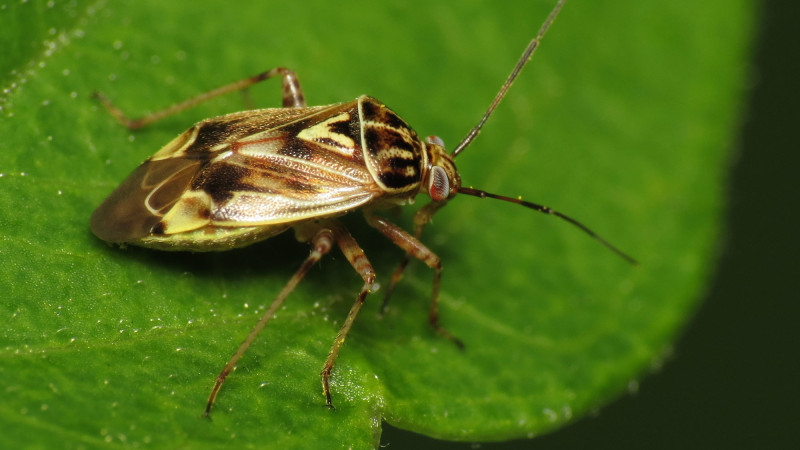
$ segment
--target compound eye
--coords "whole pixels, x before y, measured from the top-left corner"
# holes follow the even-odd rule
[[[429,179],[429,194],[433,201],[438,202],[445,200],[448,198],[450,191],[450,183],[446,172],[441,166],[433,166],[431,169],[431,173]]]
[[[426,143],[429,144],[437,145],[443,148],[445,147],[445,144],[442,139],[438,136],[434,135],[426,137]]]

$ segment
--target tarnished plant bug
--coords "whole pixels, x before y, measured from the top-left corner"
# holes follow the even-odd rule
[[[367,295],[374,288],[376,275],[364,252],[336,217],[361,209],[366,221],[407,253],[391,276],[383,307],[412,256],[434,270],[429,322],[436,332],[463,348],[462,343],[439,324],[438,304],[442,266],[438,256],[420,242],[421,233],[435,213],[458,193],[507,201],[567,220],[628,261],[636,262],[575,220],[548,207],[463,186],[453,161],[474,139],[531,56],[566,0],[559,1],[529,44],[481,120],[449,155],[441,139],[433,135],[423,140],[402,119],[375,98],[363,96],[349,102],[323,106],[307,106],[295,72],[280,67],[216,89],[133,121],[101,94],[95,94],[112,115],[127,128],[136,129],[217,96],[246,88],[269,78],[282,77],[283,107],[240,112],[203,120],[180,135],[139,166],[94,212],[90,221],[93,232],[103,240],[173,251],[219,251],[242,247],[293,229],[299,241],[311,243],[311,253],[282,289],[217,378],[204,411],[208,414],[224,381],[249,346],[311,267],[336,245],[365,282],[331,347],[320,376],[327,405],[332,406],[329,377],[342,345]],[[415,212],[413,235],[374,213],[380,209],[410,203],[421,192],[430,196],[432,201]]]

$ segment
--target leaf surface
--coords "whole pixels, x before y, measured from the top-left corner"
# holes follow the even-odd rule
[[[243,109],[239,95],[216,99],[134,133],[119,127],[89,96],[98,88],[134,117],[280,64],[298,72],[309,104],[334,103],[367,94],[380,98],[424,135],[437,134],[453,147],[477,120],[553,4],[542,1],[512,4],[404,2],[396,5],[344,6],[323,1],[226,3],[202,0],[190,4],[130,1],[11,6],[0,13],[20,23],[0,33],[5,48],[15,48],[3,62],[0,132],[0,281],[5,329],[0,338],[0,376],[4,381],[4,401],[0,404],[1,446],[90,447],[153,445],[158,447],[273,446],[283,448],[370,448],[379,443],[381,421],[438,438],[469,441],[504,440],[544,433],[600,407],[661,362],[700,298],[715,260],[731,142],[743,87],[752,16],[751,1],[709,1],[700,6],[631,1],[612,5],[569,2],[535,56],[477,140],[457,160],[464,184],[545,204],[578,219],[641,261],[641,267],[630,266],[566,223],[509,204],[466,197],[453,199],[428,228],[423,239],[443,260],[441,323],[467,344],[463,352],[435,334],[426,323],[432,272],[413,262],[383,317],[377,316],[381,293],[370,297],[346,342],[331,379],[336,411],[325,408],[317,374],[362,282],[337,251],[312,270],[243,358],[222,389],[210,421],[199,417],[216,374],[308,252],[289,233],[243,250],[213,254],[174,254],[136,248],[113,248],[92,236],[87,224],[92,210],[136,165],[198,119]],[[355,216],[344,219],[385,283],[403,253]],[[280,85],[270,80],[249,93],[258,106],[279,106]],[[411,213],[389,217],[409,229]]]

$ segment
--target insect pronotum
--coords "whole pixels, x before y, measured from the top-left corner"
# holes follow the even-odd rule
[[[118,121],[133,130],[217,96],[246,88],[274,76],[282,79],[283,107],[240,112],[203,120],[184,132],[140,165],[93,213],[90,227],[98,237],[109,242],[180,251],[216,251],[242,247],[273,236],[291,228],[299,241],[311,243],[311,252],[277,296],[217,377],[204,411],[208,414],[227,375],[309,269],[336,245],[364,282],[334,342],[320,374],[327,406],[332,406],[329,378],[342,345],[364,301],[373,288],[376,275],[363,250],[336,217],[361,209],[366,221],[407,253],[392,275],[384,300],[382,310],[411,257],[420,260],[434,271],[429,321],[434,330],[460,347],[464,345],[439,324],[438,308],[442,265],[437,255],[420,242],[421,233],[434,214],[457,194],[494,198],[513,203],[569,221],[632,264],[632,259],[574,219],[542,205],[463,186],[453,161],[474,139],[529,59],[565,1],[559,1],[529,44],[481,120],[449,155],[442,141],[434,135],[423,140],[402,119],[376,99],[364,96],[349,102],[323,106],[307,106],[295,72],[281,67],[219,88],[133,121],[101,94],[96,96]],[[432,201],[415,212],[413,235],[374,213],[379,209],[410,203],[420,192],[429,195]]]

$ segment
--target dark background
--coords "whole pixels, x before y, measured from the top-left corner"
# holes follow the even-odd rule
[[[751,88],[745,97],[746,107],[736,141],[738,156],[732,163],[722,254],[706,298],[689,327],[675,345],[675,356],[657,373],[643,379],[637,394],[624,396],[599,412],[598,416],[585,418],[552,434],[532,440],[482,444],[482,449],[641,448],[800,448],[800,332],[800,286],[796,280],[800,272],[800,227],[797,220],[800,203],[800,12],[800,3],[794,0],[772,0],[761,3],[751,71]],[[392,448],[426,448],[457,449],[476,448],[470,444],[441,442],[385,426],[382,441]]]

